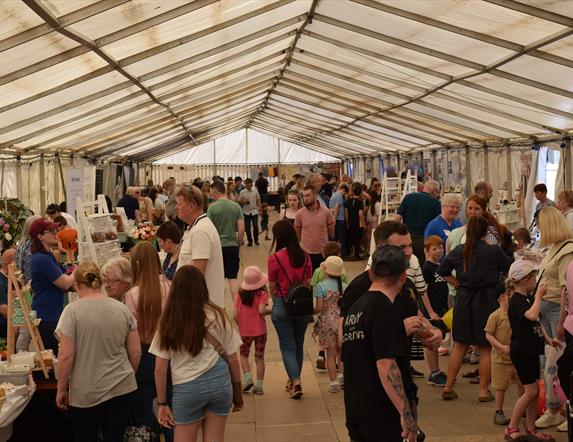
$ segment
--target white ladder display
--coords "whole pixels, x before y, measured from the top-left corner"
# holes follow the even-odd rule
[[[101,267],[111,258],[121,256],[121,251],[120,244],[117,238],[117,231],[112,222],[112,214],[109,213],[106,202],[105,197],[100,194],[97,200],[84,202],[78,197],[76,201],[76,206],[79,230],[78,235],[78,260],[80,263],[86,260],[91,260]]]

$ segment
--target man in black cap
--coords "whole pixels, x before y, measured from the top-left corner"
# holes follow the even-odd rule
[[[412,442],[417,440],[416,405],[416,388],[409,371],[409,365],[407,337],[401,314],[395,303],[406,280],[407,258],[400,247],[389,245],[381,245],[374,251],[372,258],[372,265],[368,273],[372,282],[370,288],[351,306],[344,319],[342,338],[342,352],[344,363],[346,424],[352,442],[396,441],[407,440]]]

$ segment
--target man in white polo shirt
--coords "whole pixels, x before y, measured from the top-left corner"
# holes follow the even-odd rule
[[[177,216],[189,225],[184,234],[179,256],[178,268],[189,264],[195,266],[201,270],[205,276],[210,298],[214,303],[224,308],[224,270],[222,250],[218,232],[211,220],[203,212],[203,194],[196,186],[183,187],[176,193],[176,206]]]

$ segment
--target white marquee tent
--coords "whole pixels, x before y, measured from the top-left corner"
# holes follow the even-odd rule
[[[547,0],[252,0],[7,0],[0,3],[0,148],[3,164],[3,194],[38,198],[40,206],[63,191],[57,182],[58,170],[75,162],[130,162],[137,171],[158,160],[181,152],[191,162],[215,145],[213,162],[240,161],[245,143],[224,141],[249,131],[255,138],[264,134],[280,139],[283,146],[296,146],[345,161],[345,167],[365,178],[379,171],[380,158],[397,165],[408,158],[424,158],[433,174],[447,182],[462,180],[468,188],[477,179],[488,178],[498,185],[516,180],[522,154],[534,147],[532,169],[537,169],[539,152],[546,148],[558,151],[562,186],[571,187],[571,132],[573,128],[573,0]],[[32,182],[40,185],[40,195],[29,190]]]

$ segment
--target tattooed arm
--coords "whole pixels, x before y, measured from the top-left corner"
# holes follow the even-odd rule
[[[381,359],[376,361],[379,376],[384,389],[389,398],[396,408],[400,415],[404,438],[412,441],[416,441],[417,425],[405,393],[402,376],[395,359]]]

